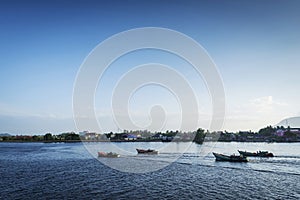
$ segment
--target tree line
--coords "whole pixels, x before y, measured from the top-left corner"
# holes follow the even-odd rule
[[[51,133],[47,133],[43,135],[20,135],[12,136],[10,135],[0,136],[0,141],[33,142],[61,142],[92,141],[125,141],[127,137],[134,137],[135,140],[144,141],[192,141],[200,144],[206,141],[216,141],[229,142],[233,141],[242,142],[296,142],[300,141],[300,130],[298,129],[288,127],[278,126],[276,127],[268,126],[261,129],[257,132],[247,131],[231,132],[223,131],[211,132],[207,130],[200,128],[195,131],[191,132],[186,132],[169,130],[165,132],[151,132],[147,130],[141,130],[131,131],[125,130],[121,132],[115,133],[112,132],[108,133],[99,134],[95,133],[89,133],[89,132],[84,135],[80,135],[73,132],[62,133],[56,135]]]

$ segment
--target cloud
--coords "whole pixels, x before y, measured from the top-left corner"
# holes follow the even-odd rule
[[[279,109],[283,107],[287,107],[288,105],[287,103],[278,101],[276,100],[271,96],[266,96],[262,97],[251,99],[245,103],[240,105],[234,105],[236,106],[230,109],[232,110],[229,110],[229,113],[236,115],[231,117],[235,117],[234,118],[242,116],[256,116],[259,114],[270,114],[270,113]]]
[[[275,101],[274,100],[272,96],[263,96],[265,97],[256,98],[249,101],[249,105],[248,106],[256,109],[256,111],[265,111],[275,108],[273,107],[282,106],[287,106],[288,104],[283,102]]]
[[[240,130],[247,129],[245,130],[253,129],[257,130],[267,125],[275,125],[277,122],[286,117],[289,106],[287,103],[279,101],[273,98],[273,96],[264,96],[248,100],[246,103],[232,106],[233,107],[228,107],[225,125],[225,128],[229,130]]]

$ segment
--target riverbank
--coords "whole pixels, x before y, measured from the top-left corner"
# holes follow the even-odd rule
[[[123,132],[115,133],[112,132],[108,133],[100,133],[84,131],[78,134],[74,132],[69,132],[58,134],[47,133],[44,135],[16,135],[4,134],[0,135],[0,142],[46,142],[51,143],[56,142],[65,142],[63,143],[72,142],[172,142],[194,142],[200,144],[204,142],[214,141],[223,142],[255,142],[278,143],[289,143],[300,142],[300,128],[280,127],[275,127],[270,126],[261,129],[257,132],[247,131],[231,132],[223,131],[211,132],[200,128],[195,131],[187,132],[176,131],[156,132],[151,132],[146,130],[128,131],[124,130]]]
[[[3,141],[3,139],[0,143],[82,143],[87,143],[104,142],[123,143],[132,143],[151,142],[158,142],[167,143],[160,140],[148,140],[150,141],[144,140],[125,140],[121,141],[121,140],[116,141],[104,140],[70,140],[52,141],[32,141],[14,140],[7,140]],[[229,143],[233,142],[242,143],[300,143],[300,141],[271,141],[273,142],[267,141],[215,141],[209,140],[202,142],[222,142]],[[196,143],[198,142],[190,141],[170,141],[168,142],[182,143],[191,142]],[[200,144],[202,143],[197,143]]]

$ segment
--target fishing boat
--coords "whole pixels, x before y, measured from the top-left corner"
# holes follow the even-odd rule
[[[274,157],[273,153],[266,151],[262,151],[252,152],[242,151],[238,150],[239,153],[244,156],[260,157]]]
[[[216,153],[213,152],[214,157],[215,155],[216,161],[222,161],[237,162],[248,162],[247,157],[245,157],[242,155],[230,155],[230,156],[222,154]]]
[[[158,151],[151,149],[145,149],[147,150],[143,149],[136,149],[139,155],[140,154],[158,154]]]
[[[116,153],[110,152],[106,153],[108,152],[98,152],[98,157],[101,157],[114,158],[120,157],[120,155]]]

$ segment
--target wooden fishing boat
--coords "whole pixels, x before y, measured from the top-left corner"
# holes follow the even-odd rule
[[[230,156],[222,154],[216,153],[213,152],[214,157],[215,155],[216,161],[221,161],[236,162],[248,162],[247,157],[245,157],[242,155],[230,155]]]
[[[158,154],[158,151],[151,149],[136,149],[139,155],[140,154]]]
[[[114,158],[120,157],[120,155],[116,153],[110,152],[106,153],[108,152],[98,152],[98,157],[101,157]]]

